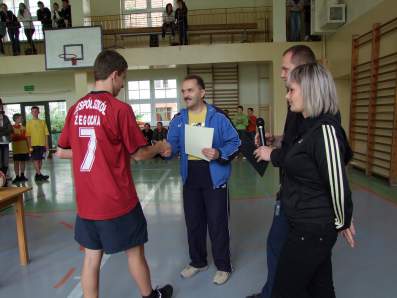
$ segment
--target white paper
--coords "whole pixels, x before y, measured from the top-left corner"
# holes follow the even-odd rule
[[[204,148],[212,148],[213,136],[214,132],[214,128],[203,127],[199,126],[195,126],[185,125],[185,152],[190,155],[200,158],[204,160],[208,161],[210,160],[201,153]]]

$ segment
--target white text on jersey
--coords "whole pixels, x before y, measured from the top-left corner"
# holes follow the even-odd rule
[[[105,116],[106,114],[106,110],[107,106],[106,103],[98,99],[92,100],[94,99],[88,98],[79,102],[74,111],[74,114],[76,114],[80,111],[85,109],[88,110],[97,110]]]

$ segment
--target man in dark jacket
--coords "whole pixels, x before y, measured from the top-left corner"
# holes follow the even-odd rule
[[[43,2],[40,1],[37,3],[39,8],[37,11],[37,19],[42,22],[42,27],[43,33],[45,29],[46,30],[52,29],[52,25],[51,12],[47,7],[45,7]]]
[[[188,43],[187,33],[188,27],[188,9],[185,2],[181,0],[177,0],[177,5],[178,7],[175,12],[175,20],[176,18],[179,33],[180,45],[187,45]]]
[[[71,7],[69,3],[69,0],[62,0],[62,8],[60,13],[62,18],[65,20],[66,28],[71,28],[72,26],[72,18]]]
[[[167,135],[168,131],[163,125],[161,121],[159,121],[158,123],[157,121],[157,126],[153,131],[153,135],[152,139],[153,143],[155,143],[159,141],[165,140],[167,139]]]
[[[9,119],[5,114],[3,107],[3,104],[1,98],[0,101],[0,169],[4,174],[6,177],[9,163],[9,145],[12,131],[12,127],[11,123]]]

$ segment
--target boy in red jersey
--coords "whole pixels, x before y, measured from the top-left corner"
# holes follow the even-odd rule
[[[150,272],[144,254],[144,244],[147,240],[147,224],[135,188],[131,175],[130,158],[137,160],[149,159],[169,149],[169,143],[159,142],[154,146],[146,146],[147,142],[137,124],[131,106],[115,98],[123,87],[128,67],[127,63],[121,55],[114,51],[104,50],[98,56],[94,64],[95,90],[82,98],[69,109],[61,136],[59,137],[57,156],[61,158],[72,158],[77,206],[77,213],[75,229],[75,240],[86,249],[81,278],[85,298],[98,297],[99,273],[103,252],[109,254],[126,251],[130,273],[136,282],[143,298],[172,297],[173,288],[169,285],[154,291],[151,285]]]

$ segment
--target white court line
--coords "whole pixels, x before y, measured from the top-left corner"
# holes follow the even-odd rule
[[[143,210],[147,204],[149,200],[146,198],[153,198],[156,192],[162,184],[166,179],[171,171],[170,169],[167,169],[163,174],[160,179],[158,183],[155,187],[150,190],[150,192],[145,195],[145,199],[141,201],[140,202]],[[67,297],[68,298],[79,298],[83,297],[83,293],[82,289],[81,282],[79,281]],[[102,259],[101,268],[100,266],[101,270],[102,268],[112,255],[108,255],[104,254]],[[76,276],[74,279],[79,279],[81,278]]]

